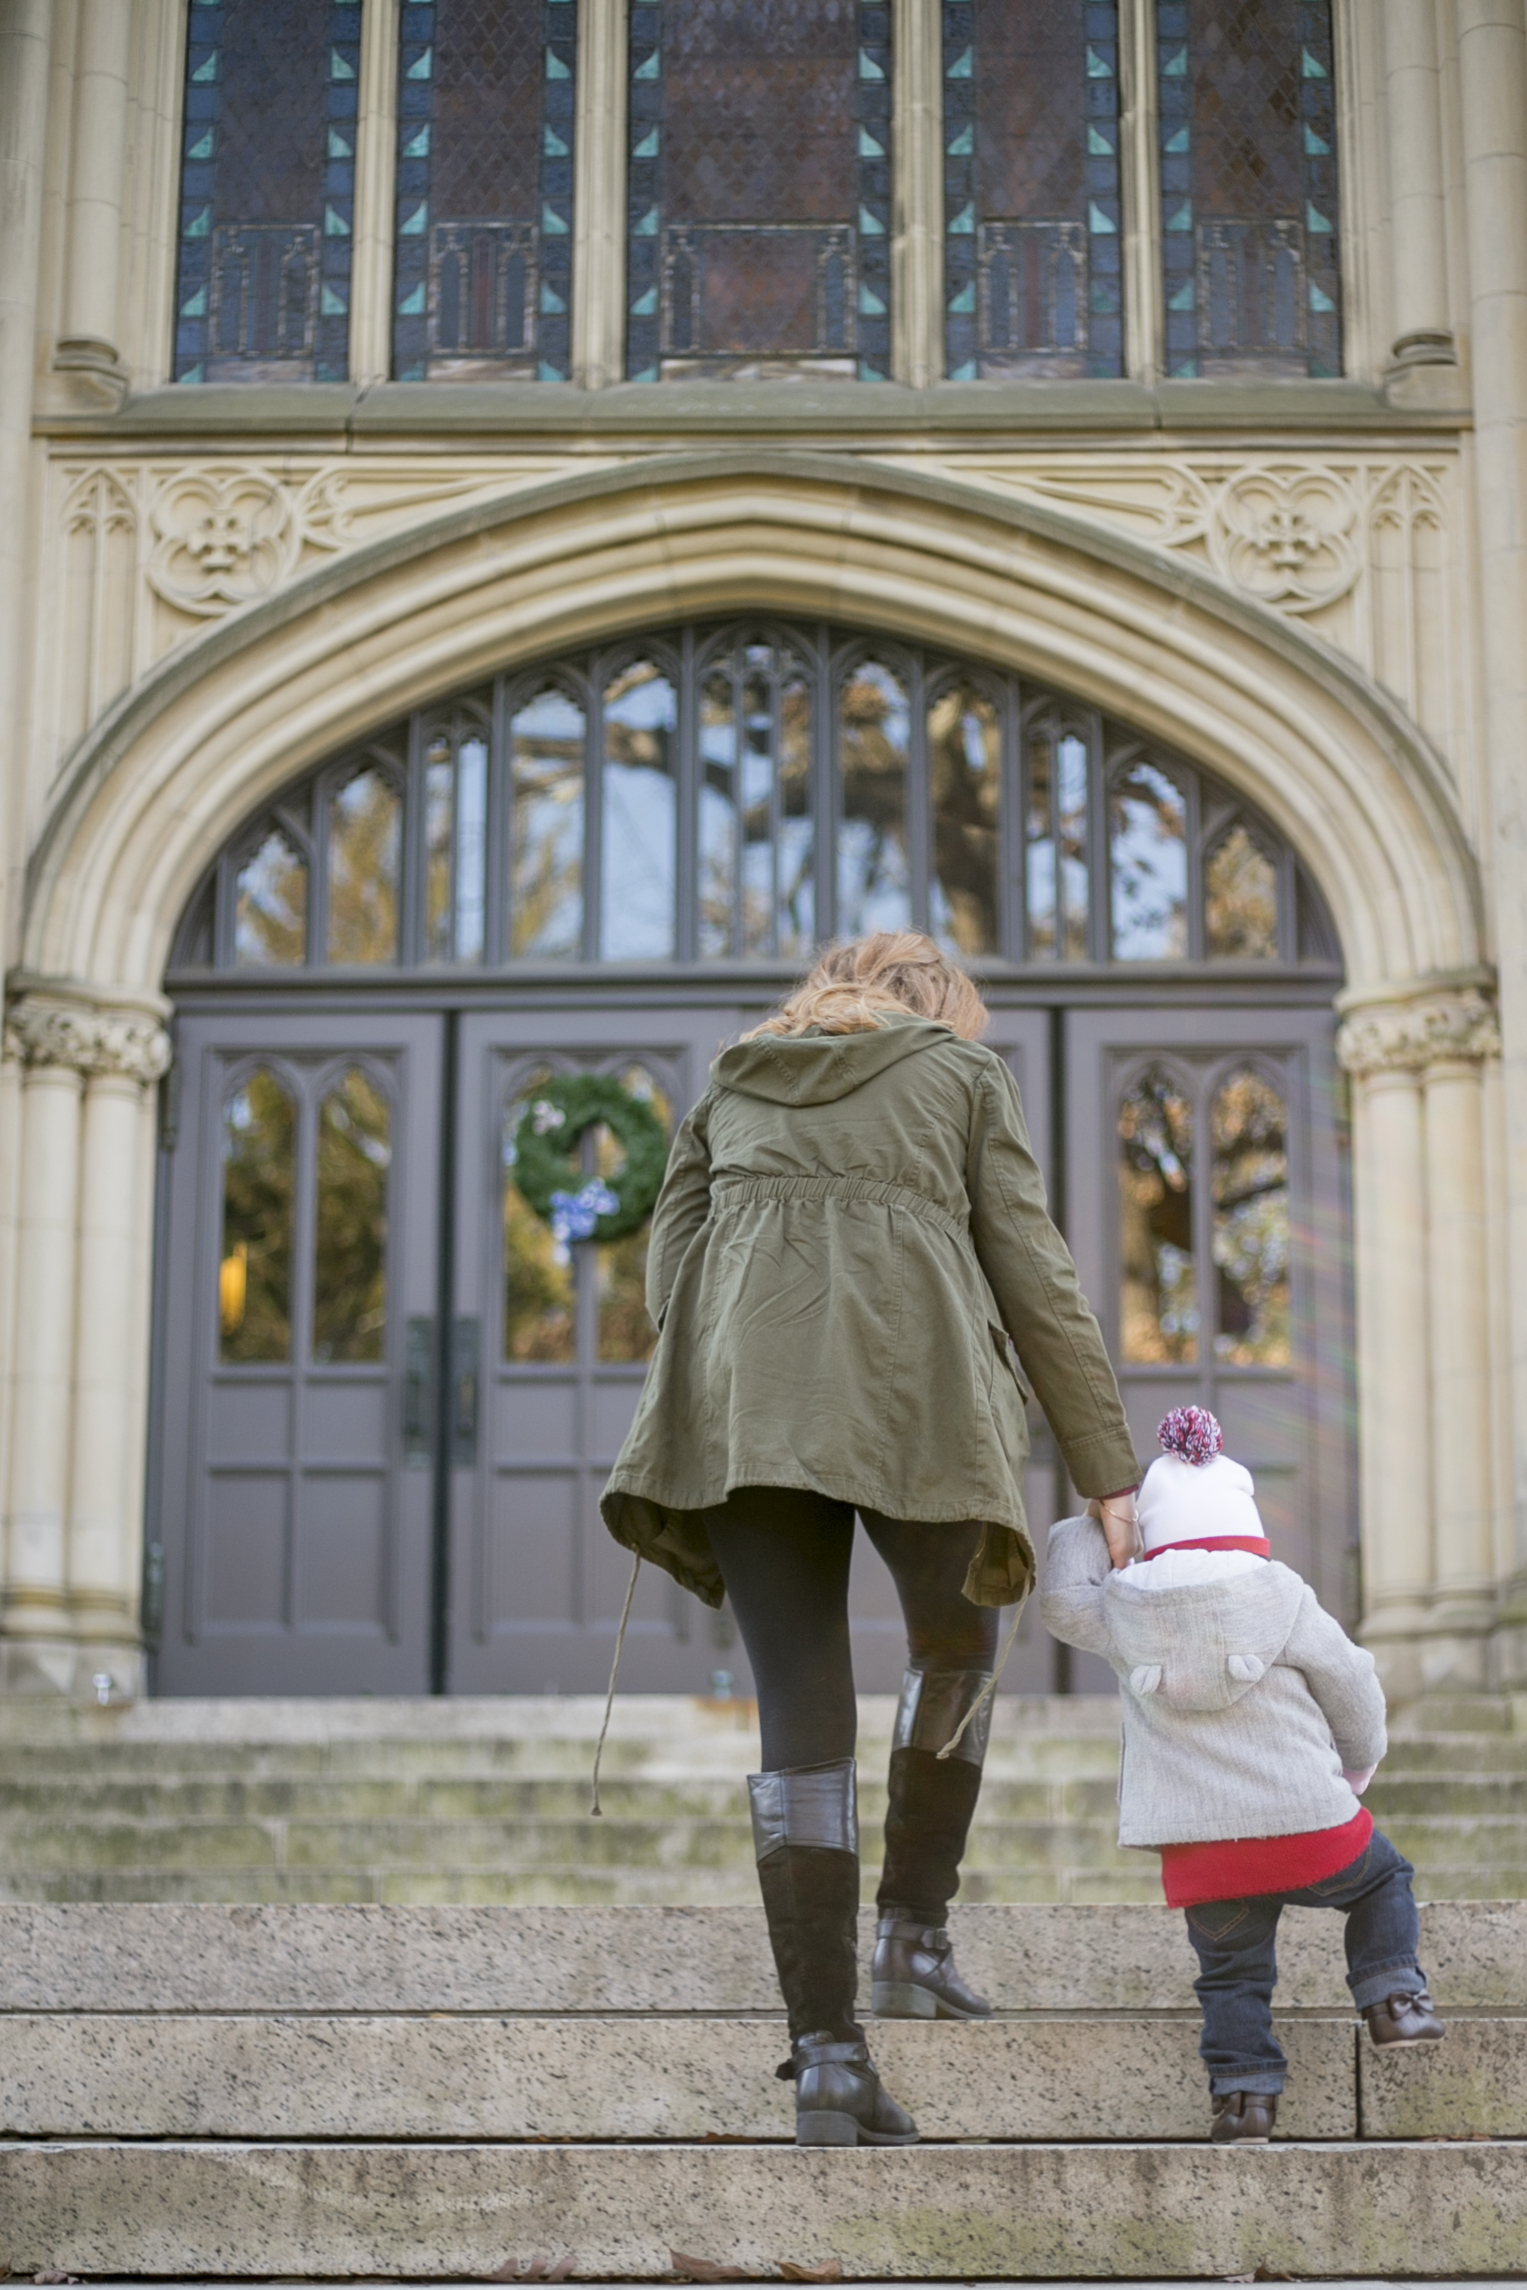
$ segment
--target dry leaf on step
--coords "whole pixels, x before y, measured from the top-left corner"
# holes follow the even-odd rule
[[[694,2282],[709,2284],[732,2281],[743,2281],[750,2278],[745,2269],[724,2266],[671,2248],[670,2258],[673,2271],[678,2275]]]

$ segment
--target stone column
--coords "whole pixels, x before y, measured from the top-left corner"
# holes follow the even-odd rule
[[[98,1022],[84,1104],[80,1189],[73,1409],[67,1547],[71,1623],[83,1669],[92,1678],[109,1674],[117,1691],[131,1696],[141,1689],[141,1654],[137,1629],[141,1558],[140,1362],[149,1339],[148,1301],[142,1275],[144,1094],[169,1064],[169,1039],[154,1019],[133,1015]]]
[[[623,381],[625,371],[625,192],[627,157],[627,14],[624,0],[580,0],[571,344],[572,379],[587,389],[601,389]]]
[[[1398,365],[1456,363],[1448,291],[1435,0],[1386,0],[1382,12],[1390,202],[1390,240],[1395,337],[1391,354]]]
[[[132,7],[127,0],[79,0],[75,54],[75,93],[69,181],[63,325],[53,364],[60,370],[78,373],[112,407],[125,395],[128,380],[118,353],[119,301]]]
[[[350,342],[350,380],[363,386],[388,380],[391,372],[392,334],[392,292],[397,136],[396,112],[400,0],[368,0],[363,13],[358,108]]]
[[[1477,991],[1465,988],[1349,1015],[1338,1036],[1338,1055],[1355,1082],[1356,1201],[1365,1640],[1373,1647],[1392,1693],[1406,1698],[1431,1688],[1471,1689],[1486,1685],[1495,1603],[1492,1549],[1495,1493],[1487,1172],[1482,1064],[1499,1050],[1494,1014]]]
[[[943,277],[942,61],[940,11],[917,0],[896,0],[893,22],[893,53],[896,58],[893,92],[893,207],[892,378],[920,391],[944,375]]]

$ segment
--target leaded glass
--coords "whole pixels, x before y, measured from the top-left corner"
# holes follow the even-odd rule
[[[1210,958],[1276,960],[1278,953],[1278,864],[1243,822],[1237,821],[1216,843],[1204,862],[1205,952]]]
[[[516,958],[575,959],[583,952],[586,712],[567,692],[553,686],[518,709],[510,722],[510,951]]]
[[[759,640],[733,645],[705,666],[700,689],[700,742],[698,935],[701,958],[802,956],[814,937],[813,823],[811,816],[811,700],[805,666],[787,650]]]
[[[838,932],[843,937],[910,927],[912,919],[907,786],[911,723],[906,686],[890,668],[872,659],[859,663],[843,680],[839,702]]]
[[[1163,267],[1168,372],[1178,376],[1266,373],[1331,377],[1340,373],[1339,219],[1330,0],[1158,0],[1157,21]]]
[[[359,1364],[379,1361],[386,1355],[388,1183],[391,1163],[391,1117],[389,1103],[369,1074],[352,1066],[324,1096],[319,1110],[316,1177],[313,1357],[316,1362]]]
[[[347,377],[361,4],[355,0],[192,0],[188,22],[173,372],[177,382],[337,381]]]
[[[223,1362],[243,1364],[286,1362],[290,1357],[292,1245],[296,1116],[292,1095],[270,1069],[258,1068],[230,1092],[223,1105],[223,1199],[218,1291],[219,1357]]]
[[[1122,372],[1118,0],[945,0],[942,12],[946,363],[951,380],[1022,375],[1115,377]]]
[[[1109,805],[1112,952],[1120,960],[1182,959],[1188,954],[1188,869],[1186,801],[1181,787],[1159,764],[1142,760],[1131,765],[1113,781]]]
[[[576,1358],[575,1271],[568,1249],[559,1249],[548,1225],[528,1205],[515,1182],[516,1136],[523,1114],[548,1076],[544,1069],[531,1075],[505,1110],[501,1136],[501,1166],[504,1233],[504,1292],[503,1355],[507,1362],[569,1364]]]
[[[400,11],[393,361],[397,379],[565,380],[569,377],[577,0],[406,0]]]
[[[1213,1245],[1217,1290],[1215,1352],[1227,1365],[1286,1368],[1291,1361],[1289,1164],[1286,1109],[1280,1092],[1254,1068],[1233,1073],[1215,1094],[1211,1116],[1213,1139]]]
[[[677,694],[670,678],[650,660],[641,659],[624,669],[605,689],[603,706],[601,955],[607,960],[671,959],[675,952]]]
[[[890,8],[873,0],[637,0],[630,10],[627,375],[642,382],[705,375],[756,378],[798,373],[884,380],[890,356],[891,101]]]
[[[306,960],[309,875],[306,859],[283,830],[272,826],[238,870],[235,883],[234,960],[238,966],[265,967],[301,966]]]
[[[1087,744],[1079,732],[1042,721],[1031,729],[1027,745],[1025,801],[1025,894],[1027,914],[1027,950],[1031,959],[1087,960],[1089,950],[1090,877],[1088,856],[1089,764]]]
[[[990,694],[964,677],[940,690],[928,710],[928,752],[933,834],[933,873],[930,888],[930,930],[951,951],[970,957],[1000,950],[999,831],[1002,761],[1002,731],[999,707]]]
[[[645,1277],[650,1223],[644,1223],[638,1230],[614,1242],[598,1244],[594,1248],[597,1321],[597,1356],[601,1362],[643,1363],[651,1357],[657,1335],[645,1305]],[[642,1067],[629,1067],[618,1076],[623,1087],[649,1104],[666,1130],[672,1131],[672,1107],[665,1093]],[[612,1182],[624,1166],[624,1151],[602,1124],[594,1131],[590,1173]]]
[[[398,959],[398,905],[402,808],[400,792],[389,774],[374,766],[356,771],[331,792],[328,809],[327,879],[327,960],[342,964],[392,963]]]
[[[1200,1320],[1194,1251],[1192,1187],[1193,1123],[1191,1099],[1168,1069],[1153,1066],[1126,1092],[1118,1113],[1120,1204],[1120,1335],[1122,1360],[1131,1366],[1196,1363]]]

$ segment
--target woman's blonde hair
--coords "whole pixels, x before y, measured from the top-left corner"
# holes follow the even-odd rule
[[[775,1014],[742,1039],[764,1034],[796,1035],[814,1027],[832,1035],[874,1029],[887,1015],[908,1013],[946,1026],[967,1041],[981,1038],[990,1016],[970,977],[925,934],[909,931],[875,933],[825,948],[808,976]]]

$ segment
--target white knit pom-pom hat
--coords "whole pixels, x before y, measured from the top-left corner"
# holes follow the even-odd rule
[[[1263,1557],[1270,1557],[1270,1548],[1254,1497],[1254,1481],[1246,1468],[1222,1453],[1222,1433],[1216,1418],[1206,1409],[1187,1407],[1172,1410],[1158,1428],[1158,1440],[1164,1451],[1147,1470],[1135,1507],[1146,1559],[1167,1548],[1245,1549]]]

